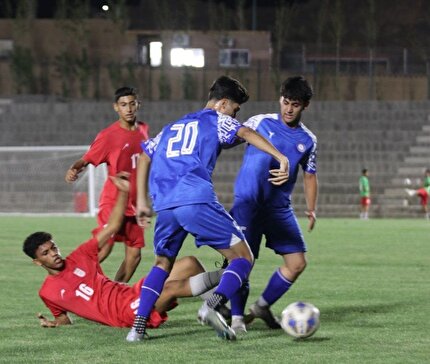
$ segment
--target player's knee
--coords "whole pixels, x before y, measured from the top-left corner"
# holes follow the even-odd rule
[[[244,242],[243,243],[241,246],[240,253],[239,251],[239,256],[246,259],[253,265],[254,263],[254,256],[249,246],[249,245]]]
[[[135,248],[131,249],[128,249],[127,252],[127,259],[131,261],[139,263],[141,259],[141,253],[140,249],[136,249]]]
[[[307,263],[305,259],[298,261],[291,265],[289,268],[292,274],[296,276],[300,275],[305,269],[307,265]]]

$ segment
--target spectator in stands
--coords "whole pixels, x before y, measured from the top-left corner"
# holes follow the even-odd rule
[[[415,190],[413,189],[406,189],[406,193],[410,196],[418,196],[420,199],[420,203],[422,207],[422,210],[426,219],[430,219],[430,215],[428,209],[428,201],[430,193],[430,169],[426,169],[424,175],[423,187]]]
[[[368,219],[368,213],[371,202],[370,195],[370,186],[368,176],[368,171],[365,167],[362,171],[362,174],[359,179],[360,204],[361,208],[360,217],[360,219]]]
[[[113,107],[120,118],[108,127],[99,132],[86,153],[70,167],[65,176],[66,182],[71,183],[77,180],[78,176],[85,168],[89,164],[96,166],[106,162],[109,176],[115,176],[118,171],[127,171],[132,173],[130,181],[135,181],[134,177],[137,159],[141,152],[140,142],[148,139],[149,128],[146,123],[137,121],[136,115],[140,105],[135,89],[128,87],[123,87],[116,90]],[[132,182],[129,202],[125,211],[125,217],[121,229],[110,240],[99,253],[99,261],[102,262],[110,253],[115,241],[124,242],[125,248],[125,256],[115,276],[115,281],[128,282],[134,273],[141,259],[141,250],[144,246],[144,230],[136,223],[134,206],[135,196],[135,186]],[[94,236],[100,231],[107,222],[116,199],[117,191],[109,177],[105,183],[99,200],[98,227],[92,231]]]

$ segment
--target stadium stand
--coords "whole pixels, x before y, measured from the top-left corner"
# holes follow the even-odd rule
[[[414,181],[422,176],[424,168],[430,167],[430,102],[409,102],[405,101],[385,102],[322,102],[314,101],[304,113],[303,123],[318,137],[319,153],[318,165],[320,188],[318,216],[337,217],[359,217],[358,179],[362,168],[368,168],[372,195],[371,217],[421,217],[418,201],[407,199],[404,192],[404,179],[408,178]],[[18,100],[0,100],[0,146],[61,146],[88,145],[98,131],[116,118],[109,102],[61,102],[54,99]],[[83,153],[74,151],[66,155],[53,152],[47,153],[39,163],[35,162],[33,170],[19,168],[19,158],[37,158],[31,153],[19,155],[15,152],[1,153],[0,186],[0,212],[24,212],[29,210],[28,201],[32,201],[32,207],[36,212],[39,208],[33,205],[53,204],[53,212],[62,211],[74,203],[71,188],[62,181],[66,169],[76,157]],[[155,136],[164,124],[204,105],[199,102],[154,102],[144,101],[141,116],[151,124],[151,136]],[[243,146],[222,153],[214,173],[214,181],[220,200],[228,209],[231,205],[234,178],[241,162]],[[254,114],[279,111],[278,102],[249,102],[242,107],[239,117],[242,121]],[[299,217],[306,208],[299,176],[293,202]],[[3,168],[11,164],[14,168]]]

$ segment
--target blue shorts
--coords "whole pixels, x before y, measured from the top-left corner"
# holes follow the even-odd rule
[[[258,258],[261,243],[263,235],[266,237],[266,246],[281,255],[300,252],[306,252],[306,245],[299,225],[294,213],[293,207],[265,207],[259,206],[251,202],[247,202],[236,199],[232,208],[231,214],[243,231],[247,241],[256,259]]]
[[[239,242],[246,239],[237,224],[224,208],[222,205],[217,202],[212,203],[208,203],[187,205],[159,211],[157,217],[154,236],[154,251],[156,255],[161,256],[173,257],[177,256],[188,233],[192,234],[195,238],[195,243],[197,247],[204,245],[210,246],[216,249],[226,249]]]

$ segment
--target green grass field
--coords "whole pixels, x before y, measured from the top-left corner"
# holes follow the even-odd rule
[[[128,330],[105,327],[76,317],[72,326],[53,329],[40,329],[35,314],[39,312],[49,313],[36,293],[45,275],[45,270],[33,265],[30,259],[22,253],[22,241],[31,232],[43,230],[52,232],[65,257],[78,243],[87,239],[95,220],[87,218],[62,218],[0,217],[0,283],[1,281],[0,310],[1,339],[0,344],[0,363],[130,363],[134,362],[159,363],[408,363],[430,363],[430,222],[423,220],[384,220],[320,219],[314,232],[305,234],[308,245],[308,267],[290,292],[272,307],[278,315],[287,304],[299,300],[308,300],[321,310],[321,327],[313,337],[305,340],[295,340],[282,332],[267,329],[262,322],[256,322],[249,328],[247,337],[235,342],[224,342],[217,338],[211,328],[200,326],[195,319],[202,300],[195,298],[181,300],[179,307],[171,312],[169,321],[161,328],[150,331],[151,340],[141,343],[129,344],[124,341]],[[270,251],[264,248],[251,276],[252,288],[249,303],[254,302],[280,260]],[[215,260],[220,260],[217,253],[208,248],[195,249],[191,239],[185,245],[181,255],[196,254],[208,269],[213,269]],[[112,255],[103,265],[106,273],[113,276],[123,254],[122,245],[117,244]],[[144,249],[142,263],[132,281],[136,280],[147,272],[153,260],[152,246],[148,244],[149,248]],[[150,243],[152,234],[148,232],[146,238]]]

